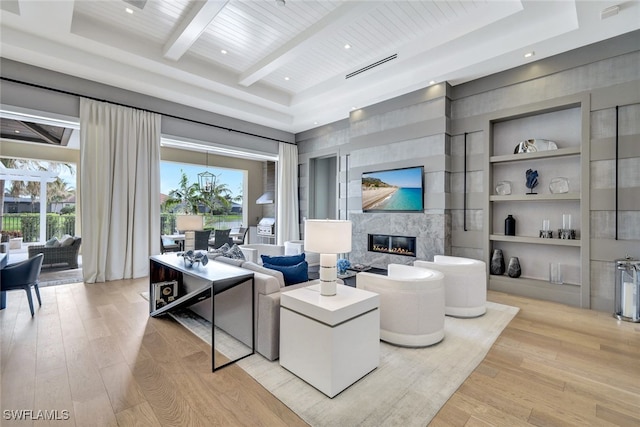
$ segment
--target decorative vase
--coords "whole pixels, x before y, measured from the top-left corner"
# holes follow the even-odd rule
[[[511,257],[508,266],[507,273],[509,277],[516,278],[520,277],[521,273],[521,268],[518,257]]]
[[[490,273],[493,275],[503,275],[505,271],[505,264],[503,254],[501,249],[495,249],[492,256],[490,266]]]
[[[516,232],[516,221],[510,213],[507,218],[505,220],[505,235],[510,236],[515,236]]]
[[[342,275],[346,274],[347,270],[350,266],[350,262],[346,259],[342,258],[337,261],[337,273],[338,275]]]

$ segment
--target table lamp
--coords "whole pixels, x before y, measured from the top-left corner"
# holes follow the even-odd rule
[[[182,233],[189,231],[203,230],[203,216],[199,215],[188,215],[176,215],[176,228]]]
[[[304,247],[305,251],[320,253],[320,294],[326,296],[331,296],[336,294],[337,288],[336,284],[337,274],[337,254],[350,252],[352,239],[352,225],[351,221],[343,220],[330,220],[306,220],[305,224]]]

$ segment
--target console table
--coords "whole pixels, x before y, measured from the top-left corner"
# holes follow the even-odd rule
[[[337,294],[333,296],[321,296],[318,284],[281,293],[280,340],[280,365],[322,392],[332,398],[377,367],[379,363],[380,334],[379,294],[343,285],[338,285]]]
[[[185,308],[204,300],[211,299],[213,319],[211,326],[212,340],[212,371],[215,371],[255,353],[255,329],[254,325],[255,289],[254,276],[253,272],[234,266],[221,263],[212,263],[205,266],[197,263],[192,267],[186,267],[183,258],[173,253],[150,256],[149,307],[150,316],[155,317],[161,316],[178,309]],[[214,299],[216,295],[248,282],[251,283],[251,329],[252,340],[250,353],[216,366],[215,359],[215,341],[214,337],[215,319]],[[175,285],[169,285],[170,288],[176,287],[176,295],[172,295],[172,301],[166,302],[160,307],[156,307],[156,285],[174,283]],[[185,275],[191,276],[201,280],[204,285],[189,292],[186,287],[183,280]]]

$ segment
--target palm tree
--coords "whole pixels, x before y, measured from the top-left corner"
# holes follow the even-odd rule
[[[182,175],[179,184],[179,188],[170,191],[167,198],[164,203],[165,209],[171,209],[177,206],[179,207],[178,211],[184,211],[181,213],[191,214],[195,214],[199,213],[199,205],[207,203],[203,197],[198,184],[196,183],[190,184],[187,176],[185,172],[181,170]]]
[[[218,181],[220,175],[213,174],[211,189],[205,196],[205,203],[209,208],[213,214],[227,213],[231,206],[231,192],[227,184]]]
[[[51,168],[57,168],[61,166],[66,168],[72,173],[76,172],[71,164],[50,162],[43,162],[35,160],[24,160],[5,158],[0,158],[0,162],[8,169],[19,169],[42,170],[47,170]],[[15,197],[22,195],[30,195],[33,203],[39,194],[40,187],[40,183],[35,181],[28,182],[18,181],[12,181],[11,191],[11,195]],[[3,223],[5,195],[5,180],[0,179],[0,230],[2,230]]]
[[[59,203],[63,202],[75,193],[75,191],[73,188],[69,188],[67,182],[58,177],[52,182],[48,183],[47,188],[47,204]]]

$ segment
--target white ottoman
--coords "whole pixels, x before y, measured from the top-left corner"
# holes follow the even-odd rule
[[[486,296],[487,292],[486,277],[486,264],[482,261],[466,258],[441,255],[436,255],[433,262],[416,260],[413,266],[440,271],[444,274],[445,290],[445,311],[446,315],[458,317],[475,317],[483,315],[486,311]]]

